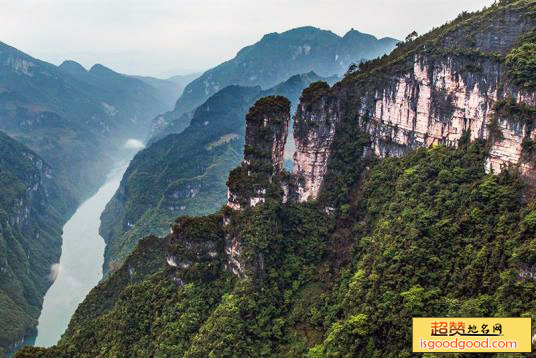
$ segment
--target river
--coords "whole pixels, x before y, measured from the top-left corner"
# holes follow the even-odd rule
[[[102,279],[102,268],[105,243],[98,233],[101,213],[118,188],[122,177],[128,165],[127,161],[116,167],[109,176],[105,184],[99,189],[97,193],[82,204],[63,228],[62,254],[60,260],[56,279],[45,295],[43,307],[38,323],[38,335],[35,342],[36,346],[48,347],[56,344],[67,327],[73,313],[89,292]]]

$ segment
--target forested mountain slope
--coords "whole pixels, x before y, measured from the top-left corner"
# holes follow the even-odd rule
[[[35,335],[37,322],[41,308],[43,296],[53,281],[53,265],[59,261],[61,246],[61,232],[63,223],[77,204],[64,196],[57,182],[55,171],[32,151],[0,132],[0,313],[0,356],[9,351],[26,339]]]

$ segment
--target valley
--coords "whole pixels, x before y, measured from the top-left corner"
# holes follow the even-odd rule
[[[169,81],[146,78],[140,79],[118,73],[101,65],[95,65],[89,71],[74,61],[66,61],[57,66],[32,57],[0,41],[0,138],[3,150],[0,162],[3,183],[1,193],[1,212],[5,219],[0,228],[2,267],[0,290],[2,317],[0,321],[0,355],[19,347],[21,343],[32,343],[45,294],[52,283],[53,267],[58,264],[62,245],[62,228],[79,206],[96,192],[104,183],[115,162],[132,154],[132,149],[125,146],[125,142],[138,134],[143,138],[153,116],[172,107],[169,97],[181,90],[180,84]]]
[[[89,290],[101,280],[101,271],[105,274],[105,279],[118,270],[142,238],[148,235],[164,236],[176,216],[208,214],[217,210],[226,200],[225,180],[230,170],[240,162],[245,130],[242,118],[252,104],[260,97],[279,94],[292,98],[294,112],[301,91],[314,81],[325,80],[332,84],[338,80],[352,58],[368,59],[391,50],[397,40],[377,38],[352,30],[343,39],[328,31],[307,27],[267,36],[237,55],[238,62],[248,59],[254,62],[250,71],[265,71],[271,65],[258,56],[269,48],[278,52],[271,57],[279,64],[270,70],[272,77],[283,79],[280,83],[262,76],[245,82],[232,67],[218,66],[212,71],[221,75],[219,84],[213,87],[222,89],[211,93],[183,93],[189,82],[195,82],[200,74],[178,76],[165,80],[144,76],[123,75],[98,63],[87,69],[75,61],[67,60],[56,66],[32,57],[6,44],[0,43],[3,76],[0,83],[5,90],[0,94],[0,129],[45,157],[57,170],[56,178],[63,198],[70,203],[59,223],[64,222],[63,234],[56,233],[56,242],[63,242],[61,259],[49,260],[49,274],[36,279],[51,287],[43,300],[42,293],[34,298],[39,302],[32,321],[21,339],[8,345],[7,352],[18,349],[23,344],[54,345],[63,333],[72,314]],[[130,156],[133,150],[143,149],[143,143],[131,137],[148,138],[149,147],[125,162],[124,174],[111,182],[105,179],[119,162]],[[161,122],[156,136],[154,118],[166,117],[173,104],[183,113],[177,121]],[[198,106],[194,112],[180,104],[182,96]],[[291,57],[296,64],[290,69],[281,64]],[[153,182],[154,191],[147,191],[144,183]],[[333,52],[332,59],[324,58],[323,50]],[[105,242],[104,263],[100,260],[103,252],[101,235]],[[59,247],[55,246],[52,251],[57,258]],[[331,76],[319,77],[314,70]],[[286,158],[292,158],[292,148]],[[271,88],[261,87],[273,84]],[[35,315],[40,312],[39,321]]]

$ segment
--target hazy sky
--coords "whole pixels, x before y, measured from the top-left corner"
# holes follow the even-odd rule
[[[283,31],[300,26],[309,25],[331,30],[341,36],[351,28],[380,37],[388,36],[401,39],[414,29],[420,34],[451,19],[463,10],[474,11],[494,2],[491,0],[248,0],[149,0],[145,1],[115,0],[0,0],[0,40],[38,58],[57,64],[66,59],[73,59],[88,67],[100,63],[124,73],[165,76],[186,71],[207,69],[233,57],[239,49],[257,41],[266,33]]]

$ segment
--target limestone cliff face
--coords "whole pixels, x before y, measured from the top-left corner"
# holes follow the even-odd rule
[[[490,148],[486,169],[490,172],[498,172],[507,166],[517,166],[525,175],[531,175],[533,167],[523,160],[522,145],[525,138],[534,138],[528,118],[514,119],[507,112],[496,110],[507,102],[518,108],[535,108],[536,96],[533,91],[523,90],[512,83],[506,74],[505,54],[518,45],[522,34],[536,29],[536,20],[526,14],[527,9],[498,8],[492,21],[483,16],[476,25],[466,21],[445,30],[442,36],[433,40],[424,39],[420,45],[408,44],[385,59],[378,60],[342,81],[331,88],[316,83],[304,92],[296,114],[295,127],[296,152],[294,159],[295,173],[298,177],[298,195],[300,202],[316,197],[321,189],[338,123],[342,120],[350,121],[370,136],[369,152],[381,157],[401,155],[418,147],[440,144],[456,146],[464,133],[470,133],[470,140],[482,139],[489,140]],[[535,5],[527,5],[534,11]]]
[[[359,124],[371,137],[373,151],[380,157],[399,154],[419,146],[429,146],[440,144],[456,146],[464,131],[470,130],[471,140],[490,138],[491,134],[488,125],[495,115],[494,107],[498,99],[513,98],[516,102],[535,106],[536,100],[534,93],[524,93],[512,87],[501,87],[501,67],[499,63],[482,62],[482,74],[476,74],[464,70],[464,61],[452,56],[439,62],[420,56],[415,58],[413,69],[405,76],[394,80],[394,86],[384,89],[376,88],[363,99],[364,104],[359,108],[360,116]],[[500,172],[504,166],[520,164],[523,171],[529,170],[525,163],[520,163],[522,142],[528,127],[520,122],[511,121],[507,118],[497,117],[504,140],[492,140],[487,167],[488,171]],[[363,119],[369,112],[372,116],[367,123]],[[370,103],[369,98],[374,98],[374,103]]]
[[[283,171],[284,149],[288,134],[288,128],[290,120],[290,103],[285,97],[279,96],[263,97],[255,103],[246,116],[246,130],[244,154],[242,165],[231,172],[228,181],[228,207],[237,210],[249,206],[253,206],[265,201],[267,196],[276,194],[272,188],[273,186],[277,192],[280,187],[274,184],[279,181],[279,177]]]
[[[252,207],[264,202],[269,197],[278,198],[283,201],[287,201],[289,184],[283,178],[284,151],[288,133],[290,118],[290,102],[283,96],[270,96],[259,99],[246,115],[246,129],[244,153],[244,159],[241,166],[231,172],[227,183],[228,187],[228,199],[227,208],[232,211],[241,210],[247,207]],[[223,218],[223,223],[226,228],[225,240],[226,268],[236,275],[241,277],[245,275],[245,269],[241,257],[242,246],[239,236],[230,229],[232,213],[226,213]]]
[[[296,148],[294,156],[294,175],[298,178],[297,195],[300,201],[304,201],[310,198],[314,198],[318,192],[327,168],[327,163],[335,133],[335,127],[339,120],[339,102],[337,98],[329,95],[329,86],[323,82],[316,82],[304,91],[297,109],[294,124],[294,137]]]

